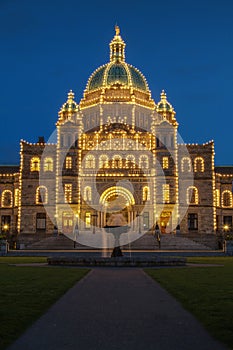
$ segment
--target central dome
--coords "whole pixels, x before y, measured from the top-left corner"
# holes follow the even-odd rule
[[[84,92],[84,96],[80,103],[81,108],[85,108],[99,103],[122,102],[132,102],[152,108],[155,108],[155,103],[151,98],[151,94],[146,80],[142,73],[135,67],[125,62],[125,47],[126,45],[120,35],[120,30],[118,26],[114,27],[116,32],[114,37],[110,43],[110,62],[96,69],[89,78],[86,88]]]
[[[130,65],[125,62],[111,62],[107,64],[98,68],[91,76],[88,82],[87,87],[87,91],[91,91],[103,87],[108,87],[116,85],[121,85],[127,87],[127,86],[144,91],[148,91],[148,86],[145,78],[141,72],[136,68]]]

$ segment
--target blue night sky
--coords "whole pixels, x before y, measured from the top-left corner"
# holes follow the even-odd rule
[[[21,138],[36,143],[38,136],[43,136],[47,139],[54,130],[58,111],[66,99],[68,90],[72,88],[79,102],[89,76],[96,68],[109,60],[109,44],[114,34],[114,26],[117,21],[121,29],[121,35],[126,43],[126,61],[140,69],[147,79],[153,98],[158,101],[162,88],[166,91],[168,99],[176,110],[180,134],[186,143],[203,143],[215,139],[216,165],[233,164],[232,140],[233,124],[232,102],[233,98],[233,4],[231,0],[161,1],[104,1],[42,0],[38,1],[20,0],[0,0],[0,37],[1,43],[0,66],[1,73],[0,98],[1,137],[0,142],[0,164],[17,164],[19,160],[19,142]]]

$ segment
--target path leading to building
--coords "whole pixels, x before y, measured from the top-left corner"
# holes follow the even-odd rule
[[[193,350],[221,350],[225,348],[216,341],[212,339],[194,317],[182,308],[180,304],[140,269],[110,268],[95,268],[88,275],[71,289],[55,304],[8,349],[11,350],[119,350]]]

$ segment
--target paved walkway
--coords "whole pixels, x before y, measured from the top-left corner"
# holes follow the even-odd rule
[[[212,339],[199,323],[187,312],[182,308],[180,304],[140,269],[110,268],[94,269],[71,289],[55,304],[8,349],[11,350],[117,350],[187,350],[220,350],[225,349],[222,345]]]

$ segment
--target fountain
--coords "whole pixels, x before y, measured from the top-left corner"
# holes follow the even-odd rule
[[[126,233],[127,233],[130,227],[128,226],[125,218],[123,214],[121,213],[112,213],[110,217],[107,222],[107,226],[104,226],[105,232],[110,233],[114,236],[115,241],[114,242],[114,246],[113,250],[111,254],[111,257],[121,257],[124,255],[123,254],[120,247],[120,238],[121,234]]]

